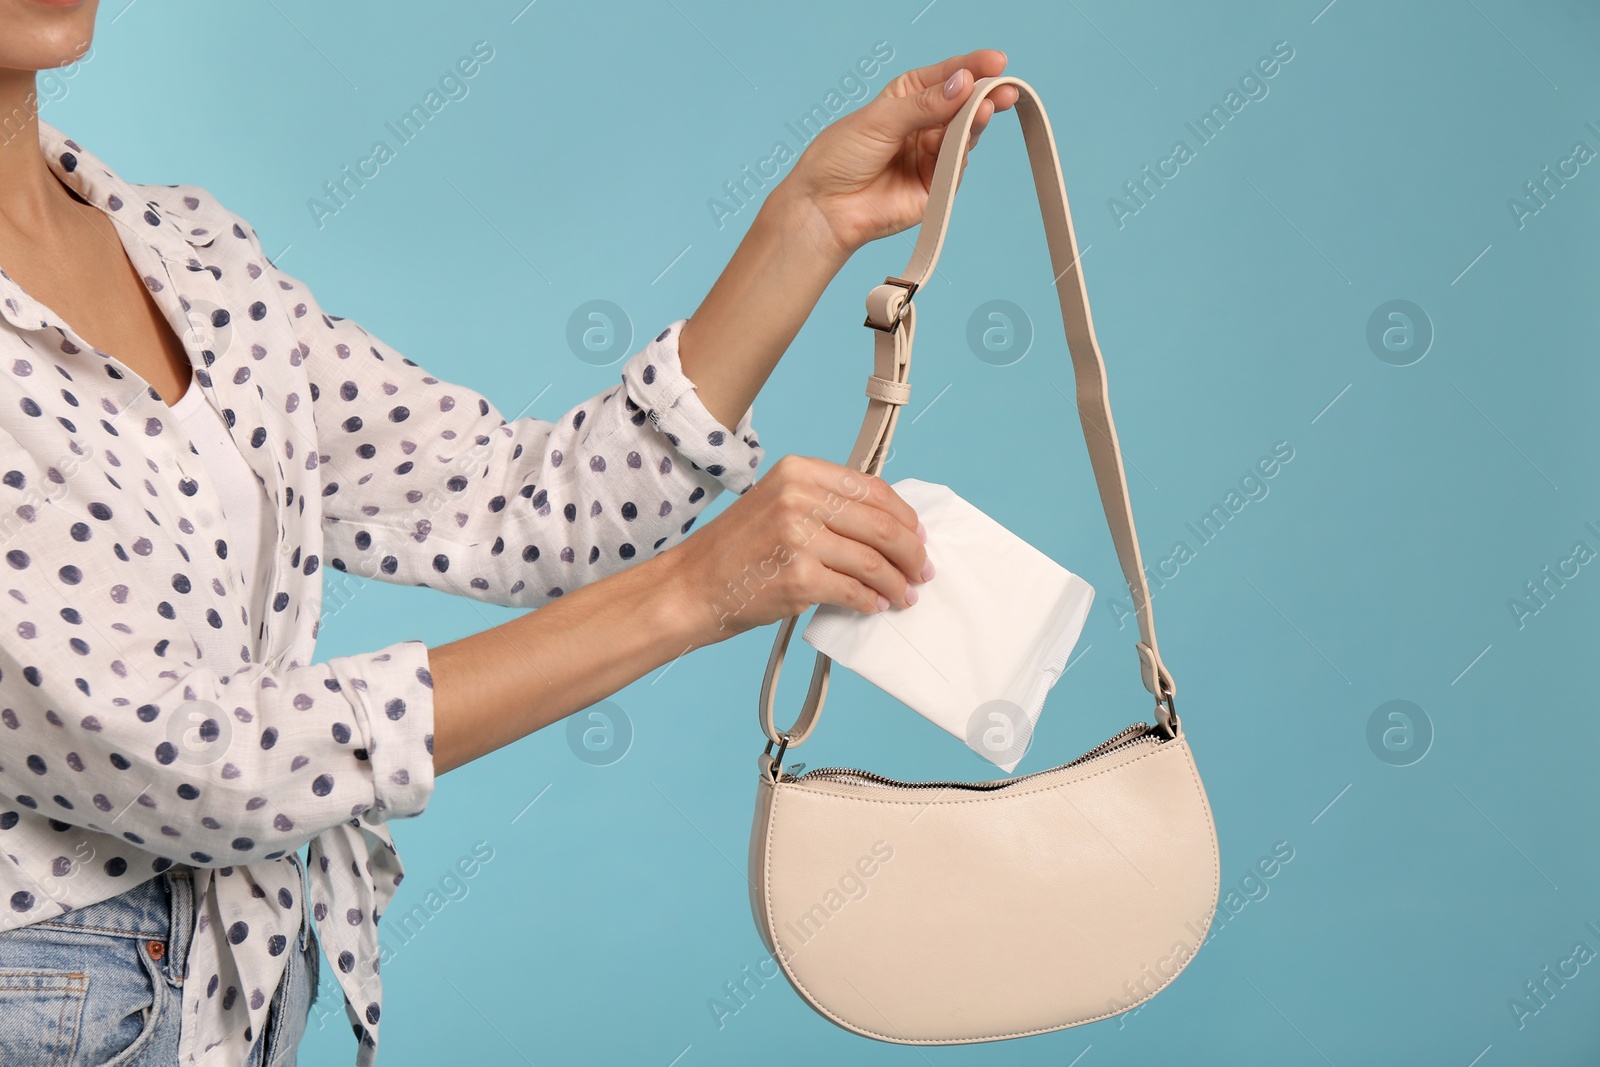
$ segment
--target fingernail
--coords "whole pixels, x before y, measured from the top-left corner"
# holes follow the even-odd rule
[[[947,99],[952,98],[958,94],[961,84],[963,71],[959,70],[951,75],[944,85],[944,94]]]
[[[930,557],[926,562],[921,574],[924,582],[928,581],[934,576],[935,568]]]
[[[907,585],[905,598],[907,606],[914,605],[918,599],[918,595],[915,587]]]
[[[880,612],[887,610],[890,606],[891,603],[888,598],[881,594],[878,594],[877,599],[877,607]]]
[[[925,526],[921,520],[919,520],[917,525],[916,532],[921,542],[926,543],[927,539],[927,532]]]

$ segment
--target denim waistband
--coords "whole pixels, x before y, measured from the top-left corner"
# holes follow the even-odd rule
[[[180,864],[113,897],[31,925],[43,928],[53,928],[164,942],[161,965],[170,981],[182,982],[195,920],[192,868]]]

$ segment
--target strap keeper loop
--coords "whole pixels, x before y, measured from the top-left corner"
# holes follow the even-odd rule
[[[865,394],[870,398],[897,406],[906,404],[909,400],[911,387],[909,382],[899,382],[884,378],[874,374],[869,374],[865,390]]]

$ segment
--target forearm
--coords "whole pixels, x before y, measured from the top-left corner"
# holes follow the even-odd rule
[[[711,640],[710,612],[681,590],[674,553],[669,552],[587,585],[513,621],[430,650],[428,663],[434,686],[434,768],[437,776],[608,697],[650,671]]]
[[[678,344],[681,364],[705,407],[726,425],[733,426],[751,403],[813,309],[822,292],[850,256],[813,202],[780,183],[763,203],[751,227],[722,274],[684,327]]]
[[[434,768],[437,775],[471,761],[603,699],[689,650],[722,637],[709,608],[684,587],[674,552],[670,551],[613,575],[582,586],[511,622],[430,650],[429,669],[434,685]],[[780,185],[766,200],[726,269],[684,327],[678,341],[679,359],[705,409],[726,426],[736,425],[805,321],[826,286],[848,258],[814,205]]]

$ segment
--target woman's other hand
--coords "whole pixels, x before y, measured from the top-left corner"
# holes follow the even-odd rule
[[[812,201],[826,221],[845,258],[870,241],[911,228],[922,220],[935,167],[947,125],[970,96],[976,79],[1002,74],[1007,61],[1003,51],[982,49],[902,74],[889,82],[871,102],[827,126],[803,152],[788,179],[795,194]],[[995,111],[1011,108],[1019,96],[1015,86],[997,88],[979,107],[972,128],[969,151]]]
[[[815,604],[830,603],[869,613],[915,603],[915,586],[933,576],[916,513],[884,480],[820,458],[785,455],[756,483],[705,526],[649,563],[669,577],[677,604],[700,620],[694,626],[704,645],[803,612]]]

